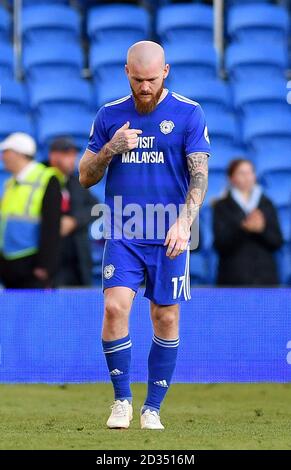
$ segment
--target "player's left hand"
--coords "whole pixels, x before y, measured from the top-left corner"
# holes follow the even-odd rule
[[[169,246],[166,252],[166,256],[167,256],[171,259],[173,259],[182,253],[187,249],[189,238],[190,240],[190,228],[189,224],[185,221],[177,219],[175,223],[169,229],[163,246]]]

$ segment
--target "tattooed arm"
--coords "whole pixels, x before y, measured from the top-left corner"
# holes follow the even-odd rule
[[[190,228],[198,213],[206,194],[208,181],[208,155],[205,153],[193,153],[187,156],[187,160],[188,168],[190,176],[190,181],[185,204],[182,210],[179,218],[184,221]]]
[[[83,187],[87,188],[99,182],[103,176],[114,155],[120,154],[127,151],[131,150],[137,146],[138,142],[138,135],[142,133],[142,131],[138,129],[129,129],[130,122],[127,122],[119,129],[115,133],[110,141],[104,145],[100,151],[97,154],[87,149],[81,159],[79,165],[79,179],[80,183]]]
[[[206,193],[208,180],[208,155],[205,153],[200,153],[196,152],[187,156],[187,161],[190,177],[190,181],[185,203],[176,222],[171,227],[168,232],[165,242],[168,247],[166,255],[173,259],[186,249],[190,236],[190,229],[193,222],[199,211],[204,199]]]

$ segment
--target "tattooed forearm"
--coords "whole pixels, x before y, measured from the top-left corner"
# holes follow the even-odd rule
[[[193,153],[187,156],[187,160],[188,168],[190,176],[190,181],[185,203],[182,210],[180,214],[180,219],[185,220],[190,227],[191,225],[197,215],[200,208],[202,204],[207,190],[208,178],[208,155],[205,153]]]
[[[106,170],[114,155],[110,148],[109,149],[107,144],[96,154],[88,150],[86,150],[80,162],[79,167],[79,180],[81,185],[87,188],[99,182],[102,178]]]

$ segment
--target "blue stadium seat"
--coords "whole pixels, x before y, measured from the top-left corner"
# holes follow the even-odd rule
[[[204,251],[210,250],[212,248],[213,244],[213,210],[211,206],[209,205],[203,205],[199,215],[200,233],[200,241],[199,246],[202,247]]]
[[[190,257],[190,269],[191,281],[191,285],[200,285],[207,284],[208,276],[208,272],[207,259],[205,255],[203,253],[193,251],[195,252],[191,252]]]
[[[8,79],[8,80],[13,79],[13,50],[11,46],[11,45],[4,43],[0,45],[0,81]]]
[[[206,206],[213,203],[216,199],[222,196],[228,186],[228,182],[226,176],[225,171],[219,170],[211,170],[210,168],[209,173],[209,181],[208,188],[205,199],[204,204],[204,206]]]
[[[9,13],[1,6],[0,7],[0,43],[4,42],[9,40],[10,31],[11,27],[11,21]]]
[[[34,132],[30,118],[26,114],[22,113],[17,113],[13,112],[8,114],[4,108],[3,111],[0,105],[0,141],[7,137],[10,134],[14,132],[24,132],[29,134],[33,136]]]
[[[291,201],[291,187],[290,183],[291,179],[291,172],[283,171],[273,171],[264,175],[263,180],[266,195],[269,197],[276,206],[287,206]]]
[[[265,4],[272,3],[273,0],[243,0],[245,4]],[[226,0],[226,3],[227,7],[233,6],[236,5],[241,5],[242,1],[240,0]]]
[[[106,175],[104,175],[104,176],[102,179],[98,184],[91,187],[90,190],[93,195],[97,200],[98,202],[103,203],[104,203],[105,199],[105,191]],[[93,233],[94,231],[94,227],[92,227]]]
[[[291,110],[287,109],[286,113],[270,114],[263,116],[253,116],[250,118],[244,120],[244,136],[245,142],[259,154],[262,155],[267,151],[269,153],[273,152],[274,157],[281,151],[281,146],[285,148],[291,145]]]
[[[95,81],[95,97],[96,105],[101,106],[107,103],[115,100],[127,95],[131,93],[131,91],[127,77],[123,68],[115,75],[115,79],[113,82],[111,76],[109,76],[106,78],[104,77],[102,81],[98,80]]]
[[[254,154],[254,158],[257,174],[261,176],[274,171],[278,171],[282,172],[287,171],[291,172],[291,142],[283,144],[281,143],[280,139],[274,139],[273,148],[266,148],[262,151]],[[274,154],[274,148],[277,148],[277,150]]]
[[[198,78],[205,79],[216,78],[217,74],[217,56],[214,47],[209,45],[191,44],[172,44],[165,44],[165,48],[166,62],[171,64],[171,73],[173,76],[178,75],[181,80],[183,76],[185,82],[190,81],[197,81]]]
[[[26,92],[23,85],[19,82],[12,80],[6,80],[1,82],[0,89],[1,87],[1,108],[3,113],[4,108],[7,113],[19,112],[23,112],[27,110],[27,97]]]
[[[219,114],[219,119],[216,113],[207,113],[207,123],[210,139],[217,146],[232,146],[238,143],[238,133],[237,122],[234,114],[225,112]]]
[[[217,280],[217,275],[219,258],[217,252],[213,249],[209,249],[206,255],[207,257],[208,268],[209,282],[211,284],[216,284]]]
[[[41,116],[37,122],[38,132],[38,139],[43,151],[45,151],[51,141],[55,138],[63,136],[71,136],[83,152],[87,145],[91,127],[94,118],[94,114],[89,112],[82,114],[81,119],[79,115],[73,114],[65,108],[64,109],[60,109],[57,115],[51,115],[51,113]]]
[[[213,44],[213,26],[214,22],[213,13],[213,7],[206,5],[186,4],[177,4],[165,6],[160,8],[157,13],[157,27],[156,25],[157,32],[163,42],[195,43],[197,42]]]
[[[258,44],[256,43],[251,45],[243,43],[235,43],[230,45],[226,52],[226,67],[232,80],[258,81],[266,79],[267,76],[269,80],[283,77],[288,64],[287,47],[272,43],[265,43],[263,42]]]
[[[237,5],[229,11],[228,26],[228,31],[232,39],[236,41],[246,41],[249,45],[256,41],[273,41],[286,42],[288,33],[289,23],[288,13],[286,9],[278,5],[257,4],[249,5],[242,4],[244,5]]]
[[[40,81],[47,81],[55,79],[71,79],[74,77],[80,78],[83,65],[83,55],[80,45],[73,43],[66,43],[62,44],[58,43],[51,43],[49,47],[44,48],[42,44],[33,46],[26,46],[24,50],[23,59],[23,65],[27,80]]]
[[[92,108],[93,95],[91,87],[88,81],[80,79],[76,79],[57,80],[44,82],[38,82],[30,87],[30,102],[31,108],[41,114],[41,113],[55,115],[60,107],[63,108],[65,107],[73,113],[81,113]]]
[[[268,79],[257,81],[248,81],[247,84],[244,82],[234,82],[234,102],[236,107],[241,109],[245,116],[260,115],[264,116],[270,113],[285,113],[287,104],[286,101],[286,82],[283,77],[281,79],[273,80],[268,80]]]
[[[115,82],[121,75],[125,73],[124,68],[126,61],[126,57],[128,48],[130,47],[131,43],[126,40],[119,43],[118,47],[113,48],[111,44],[96,44],[98,43],[93,44],[90,50],[89,58],[90,68],[95,78],[99,80],[105,80],[109,77],[114,77]]]
[[[230,92],[228,85],[223,81],[215,78],[190,81],[185,81],[185,79],[179,75],[170,74],[168,82],[170,90],[180,94],[200,103],[207,117],[207,112],[224,112],[232,108]]]
[[[243,147],[230,144],[223,145],[216,141],[215,137],[210,141],[211,145],[211,155],[208,162],[209,169],[214,170],[226,170],[231,160],[237,158],[242,157],[246,155],[246,151]]]
[[[276,253],[276,257],[280,282],[281,284],[286,285],[290,285],[291,283],[291,244],[289,243],[285,243],[281,249]]]
[[[89,10],[88,21],[88,32],[91,42],[109,42],[112,49],[112,44],[118,45],[118,42],[127,39],[131,44],[140,40],[147,39],[149,35],[149,14],[145,9],[134,5],[125,5],[121,3],[121,4],[98,6]]]
[[[58,5],[69,4],[70,2],[70,0],[22,0],[23,6],[27,7],[26,6],[43,4],[48,5],[46,4]],[[12,4],[13,1],[14,0],[10,0]]]
[[[40,5],[35,5],[24,8],[22,15],[22,33],[25,44],[36,44],[48,42],[70,42],[79,41],[80,31],[80,17],[76,10],[66,5],[46,4],[42,4]]]
[[[281,229],[283,234],[284,242],[286,243],[290,243],[291,241],[291,205],[287,206],[277,207],[279,221]]]

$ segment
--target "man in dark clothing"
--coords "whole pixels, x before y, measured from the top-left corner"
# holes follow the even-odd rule
[[[43,288],[50,287],[56,270],[59,252],[60,210],[61,198],[59,173],[33,160],[36,150],[35,141],[28,135],[21,133],[13,133],[0,144],[4,166],[12,173],[12,177],[7,181],[0,206],[0,282],[7,288]]]
[[[218,277],[217,281],[218,285],[231,286],[269,286],[278,284],[277,270],[273,253],[282,246],[283,240],[275,208],[270,200],[262,194],[262,190],[256,183],[254,169],[252,163],[245,159],[239,159],[231,162],[228,172],[231,185],[226,197],[217,201],[214,207],[214,245],[219,255]]]
[[[90,286],[92,283],[92,264],[91,253],[88,234],[88,227],[91,221],[91,212],[92,208],[97,202],[90,192],[80,186],[78,177],[75,173],[75,168],[78,150],[76,146],[72,140],[68,138],[58,138],[50,145],[49,159],[50,165],[57,168],[64,175],[65,181],[62,191],[61,218],[61,254],[59,267],[56,278],[56,286]]]

